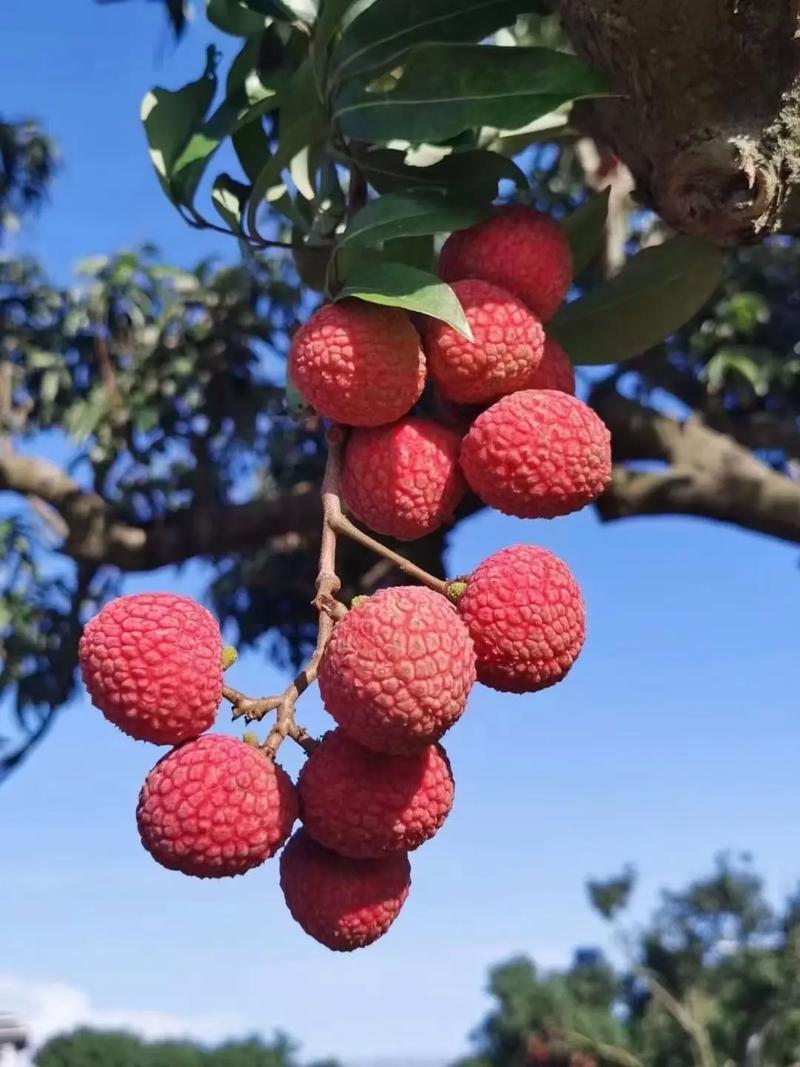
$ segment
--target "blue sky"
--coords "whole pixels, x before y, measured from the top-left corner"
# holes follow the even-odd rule
[[[544,694],[515,698],[476,688],[468,712],[447,740],[458,786],[455,809],[442,833],[413,857],[414,892],[391,933],[381,943],[348,957],[330,954],[300,933],[283,908],[273,864],[240,879],[216,883],[186,879],[157,867],[138,845],[133,816],[138,787],[158,752],[123,738],[81,698],[68,707],[42,750],[0,792],[0,1007],[23,1011],[41,1033],[81,1021],[134,1026],[148,1033],[190,1031],[204,1037],[282,1028],[301,1042],[305,1056],[331,1054],[354,1061],[381,1058],[445,1059],[467,1049],[467,1036],[489,1005],[483,990],[487,966],[521,950],[548,966],[565,962],[575,945],[608,942],[608,932],[587,907],[582,883],[632,861],[642,873],[635,907],[641,917],[655,904],[657,888],[703,874],[720,848],[751,849],[776,896],[791,890],[799,876],[795,646],[800,626],[797,550],[751,534],[690,519],[642,519],[605,527],[589,512],[551,523],[529,523],[483,514],[463,524],[453,542],[450,572],[466,572],[491,551],[517,541],[539,542],[565,558],[581,582],[590,612],[587,648],[567,682]],[[61,143],[64,165],[48,207],[16,243],[40,257],[57,279],[68,280],[74,259],[156,238],[170,259],[187,265],[208,253],[235,254],[224,238],[189,230],[163,198],[146,155],[138,118],[139,100],[153,83],[176,86],[198,73],[209,30],[202,20],[174,52],[154,5],[38,2],[18,5],[4,23],[2,111],[11,117],[36,116]],[[203,564],[130,580],[129,590],[168,589],[198,595],[208,575]],[[285,679],[256,656],[245,656],[233,673],[232,684],[252,693],[277,690]],[[314,692],[302,704],[309,726],[319,731],[325,720]],[[296,772],[297,754],[289,751],[285,765]]]

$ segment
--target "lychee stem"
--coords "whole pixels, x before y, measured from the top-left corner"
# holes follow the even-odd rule
[[[329,448],[321,491],[323,518],[318,572],[316,580],[316,593],[313,603],[319,614],[317,642],[313,653],[308,663],[278,701],[276,722],[262,748],[273,757],[285,738],[289,735],[308,752],[317,744],[295,721],[295,707],[297,699],[316,677],[319,664],[336,620],[346,610],[335,598],[342,584],[336,572],[336,531],[332,520],[341,510],[339,499],[339,486],[341,474],[343,432],[337,427],[332,427],[328,434]]]
[[[347,537],[393,563],[400,571],[436,592],[446,596],[448,589],[448,582],[436,577],[359,529],[345,515],[341,514],[335,520],[334,527],[337,533]]]
[[[326,526],[336,534],[345,536],[391,562],[405,574],[431,589],[443,595],[447,595],[448,583],[441,579],[437,578],[361,530],[342,512],[339,484],[343,460],[344,434],[341,428],[335,426],[330,429],[327,436],[329,465],[331,469],[331,478],[327,495],[323,485],[323,502]],[[326,479],[329,474],[326,467]]]
[[[316,592],[313,604],[318,612],[318,631],[315,649],[308,662],[282,694],[263,698],[251,698],[228,686],[223,687],[223,695],[233,706],[233,720],[243,717],[248,722],[260,720],[273,711],[277,712],[275,723],[261,748],[273,759],[284,740],[289,736],[309,754],[318,743],[295,720],[295,708],[298,698],[316,679],[320,662],[337,620],[346,614],[346,607],[335,598],[342,585],[336,571],[337,535],[345,536],[391,562],[406,575],[444,596],[448,595],[449,583],[432,575],[362,531],[342,511],[340,485],[346,431],[334,424],[327,433],[328,454],[321,492],[323,518],[318,572],[316,580]]]

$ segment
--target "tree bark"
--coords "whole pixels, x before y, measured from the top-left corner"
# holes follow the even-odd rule
[[[593,405],[611,430],[615,462],[611,484],[596,505],[601,518],[606,521],[643,515],[690,515],[719,521],[795,543],[800,543],[800,482],[770,468],[732,438],[709,427],[697,417],[682,422],[601,387],[593,397]],[[646,470],[632,469],[624,464],[633,461],[651,461],[659,466]]]
[[[800,0],[557,0],[560,14],[574,47],[604,74],[615,97],[580,104],[579,121],[617,153],[634,174],[639,198],[677,230],[726,243],[745,243],[772,232],[800,231]]]

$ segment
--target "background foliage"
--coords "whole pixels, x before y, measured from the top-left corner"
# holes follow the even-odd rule
[[[473,1034],[474,1054],[453,1067],[795,1067],[800,1060],[800,889],[774,908],[747,856],[720,856],[709,874],[678,890],[663,890],[657,911],[640,927],[622,924],[636,882],[633,870],[586,885],[591,903],[612,925],[615,943],[610,955],[595,947],[578,948],[569,967],[545,970],[523,954],[498,965],[489,974],[488,987],[494,1006]],[[35,1056],[36,1067],[298,1067],[295,1049],[283,1035],[266,1044],[254,1038],[210,1048],[186,1041],[146,1042],[131,1035],[83,1030],[49,1040]]]

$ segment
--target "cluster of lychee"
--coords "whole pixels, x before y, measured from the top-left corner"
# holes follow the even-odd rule
[[[462,714],[475,679],[497,690],[520,693],[544,689],[563,679],[583,647],[585,624],[581,592],[565,563],[543,548],[518,544],[493,554],[470,575],[448,583],[446,595],[424,586],[393,586],[356,601],[334,627],[317,671],[321,698],[337,726],[313,747],[295,784],[259,745],[207,731],[222,700],[223,650],[218,624],[200,604],[171,594],[141,594],[112,601],[86,626],[80,645],[80,668],[92,700],[110,720],[135,739],[176,746],[148,773],[136,815],[143,844],[161,865],[190,875],[208,877],[242,874],[281,850],[280,881],[290,913],[307,933],[332,949],[348,950],[369,944],[388,930],[411,887],[408,854],[440,830],[452,806],[455,785],[441,739]],[[485,503],[510,515],[548,518],[576,511],[600,495],[610,476],[609,433],[594,412],[574,396],[574,377],[568,358],[543,327],[563,300],[572,281],[570,249],[557,223],[531,209],[512,206],[447,239],[440,258],[441,277],[452,284],[466,315],[472,339],[436,319],[413,321],[403,311],[347,300],[320,308],[295,335],[290,356],[291,379],[321,416],[349,428],[342,471],[342,499],[353,516],[377,533],[407,540],[427,535],[450,519],[468,487]],[[468,429],[411,414],[428,378],[437,396],[471,422]],[[298,817],[303,827],[289,837]]]

